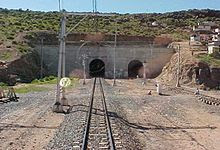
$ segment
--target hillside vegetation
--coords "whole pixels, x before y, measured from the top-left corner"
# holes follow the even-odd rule
[[[39,34],[35,33],[46,33],[44,34],[52,33],[56,38],[59,32],[61,14],[57,12],[41,12],[26,10],[9,10],[0,8],[0,60],[1,64],[7,63],[6,67],[0,67],[0,82],[11,84],[14,84],[15,79],[22,82],[30,82],[39,77],[40,67],[40,59],[39,54],[32,50],[30,39],[34,39],[39,40]],[[167,36],[174,41],[184,41],[189,39],[189,35],[192,31],[192,26],[196,25],[198,22],[209,21],[213,21],[220,25],[220,11],[214,10],[189,10],[187,11],[183,11],[167,13],[135,14],[116,14],[113,16],[88,17],[72,32],[77,33],[93,33],[100,32],[106,34],[114,34],[117,28],[119,35],[134,36],[141,36],[154,38],[163,35]],[[84,16],[77,15],[68,16],[67,26],[67,30],[77,24]],[[219,58],[215,58],[203,55],[203,56],[199,57],[200,61],[204,62],[210,65],[219,65]],[[174,60],[171,64],[170,71],[165,72],[164,76],[171,76],[175,69],[176,63]],[[189,64],[193,66],[193,63]],[[174,73],[173,75],[171,79],[173,79]]]
[[[174,41],[178,41],[187,40],[191,31],[193,25],[195,25],[199,22],[208,21],[214,21],[218,24],[220,24],[220,11],[206,9],[208,10],[193,10],[174,12],[166,13],[160,14],[162,13],[126,14],[114,14],[114,16],[99,16],[94,18],[93,16],[88,17],[72,32],[79,33],[92,33],[99,32],[107,34],[114,34],[117,28],[119,35],[135,36],[156,37],[161,35],[165,35],[171,37]],[[46,31],[55,33],[59,33],[61,13],[56,12],[44,12],[25,10],[15,10],[1,9],[0,7],[0,60],[9,61],[17,58],[31,51],[31,46],[27,44],[27,37],[33,39],[37,35],[32,32]],[[67,30],[79,22],[84,16],[77,15],[68,16],[67,26]],[[152,22],[156,22],[157,26],[152,26]]]
[[[199,22],[206,21],[215,21],[220,24],[220,11],[210,10],[190,10],[188,11],[184,11],[168,13],[160,14],[161,13],[145,14],[126,14],[122,15],[118,14],[115,16],[98,17],[95,19],[92,17],[88,17],[80,26],[76,28],[73,32],[82,32],[91,33],[96,31],[109,34],[114,34],[117,25],[119,34],[125,35],[146,36],[158,36],[162,34],[168,34],[176,40],[188,39],[188,35],[191,28]],[[59,31],[60,18],[60,14],[57,12],[40,12],[25,10],[14,10],[0,9],[0,45],[4,43],[7,48],[14,47],[23,53],[27,51],[28,47],[23,43],[19,39],[18,34],[24,32],[42,31],[43,30],[57,32]],[[83,18],[83,16],[69,16],[67,26],[69,28],[79,22],[79,20]],[[152,22],[156,21],[160,25],[156,27],[152,27]],[[5,54],[3,57],[8,58],[10,54]],[[93,20],[97,20],[97,22]],[[115,22],[117,19],[117,23]]]

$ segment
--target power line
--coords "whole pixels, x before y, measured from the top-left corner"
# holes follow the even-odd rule
[[[93,13],[93,15],[95,10],[94,9],[94,0],[92,0]]]
[[[61,0],[58,0],[58,7],[60,13],[61,10]]]
[[[62,0],[58,0],[58,7],[60,13],[64,8],[64,1]]]
[[[93,12],[94,13],[98,12],[97,11],[97,1],[96,0],[92,0]]]
[[[92,0],[93,14],[93,26],[94,24],[95,32],[99,31],[98,30],[98,24],[97,11],[97,0]]]

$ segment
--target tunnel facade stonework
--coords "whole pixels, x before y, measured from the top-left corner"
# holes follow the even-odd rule
[[[146,62],[147,65],[152,59],[157,59],[158,56],[165,55],[173,53],[173,49],[167,48],[167,45],[156,45],[152,47],[147,41],[136,41],[119,41],[116,48],[114,53],[114,41],[108,42],[104,41],[100,42],[89,42],[86,44],[82,44],[86,42],[79,41],[77,42],[67,42],[66,47],[66,72],[67,76],[72,73],[78,71],[83,72],[83,58],[85,61],[85,69],[87,77],[91,76],[90,75],[90,63],[96,59],[102,60],[105,65],[105,78],[114,78],[114,60],[115,60],[116,78],[128,78],[128,66],[131,61],[136,60],[142,62]],[[44,62],[45,66],[48,70],[48,74],[56,75],[57,73],[58,59],[58,55],[59,47],[58,43],[53,44],[46,42],[43,46]],[[35,49],[40,53],[41,45],[35,45]],[[164,62],[168,62],[168,60]],[[114,58],[115,55],[115,59]]]

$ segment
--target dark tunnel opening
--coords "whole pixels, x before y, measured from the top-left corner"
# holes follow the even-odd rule
[[[142,77],[141,70],[143,67],[143,63],[138,60],[135,60],[131,61],[128,65],[128,78],[137,78],[137,76]]]
[[[89,65],[89,75],[92,77],[105,77],[105,64],[102,60],[98,59],[96,59],[92,61],[91,62]]]

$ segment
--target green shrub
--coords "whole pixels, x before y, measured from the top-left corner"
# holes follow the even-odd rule
[[[18,93],[22,93],[37,92],[48,91],[48,89],[44,87],[42,87],[35,85],[25,85],[27,86],[16,88],[15,87],[15,92]]]
[[[209,55],[205,54],[207,55],[199,55],[198,57],[200,60],[201,61],[206,63],[212,66],[219,67],[220,67],[220,59],[212,57],[213,56]]]
[[[20,44],[16,46],[17,50],[22,53],[27,53],[31,50],[29,46]]]
[[[2,82],[0,82],[0,87],[4,87],[8,86],[6,83]]]
[[[39,80],[37,79],[34,80],[30,83],[34,84],[38,84],[39,82]]]
[[[57,78],[53,76],[47,76],[49,77],[45,77],[41,79],[36,79],[31,82],[33,84],[56,84],[57,80],[56,81]]]
[[[0,57],[0,59],[5,60],[7,60],[11,58],[11,53],[9,52],[4,52]]]

